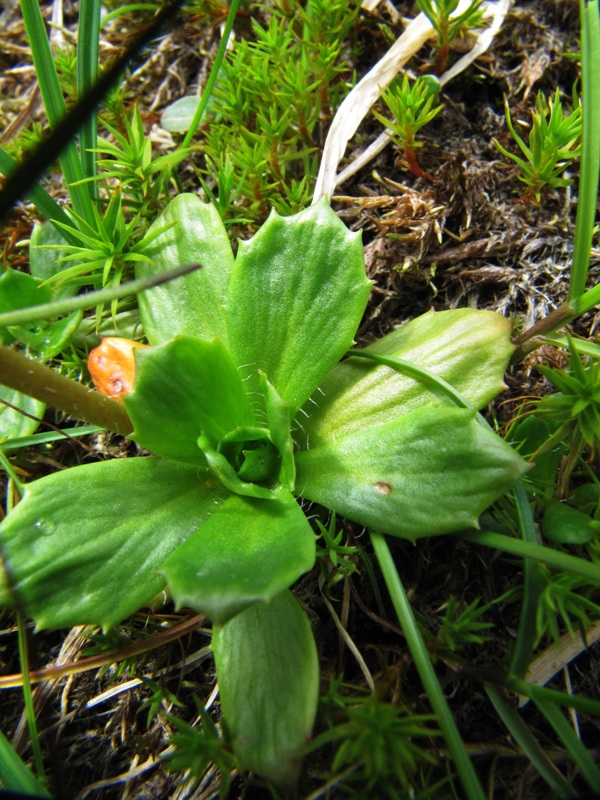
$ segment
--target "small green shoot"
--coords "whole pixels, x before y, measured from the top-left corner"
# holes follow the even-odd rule
[[[354,546],[347,546],[342,544],[344,534],[343,529],[336,533],[336,515],[333,511],[328,528],[319,520],[314,520],[320,532],[319,540],[323,539],[323,546],[317,545],[317,558],[322,560],[323,567],[327,574],[327,583],[329,587],[358,571],[353,557],[359,552],[359,548]]]
[[[537,599],[534,649],[547,637],[556,643],[565,630],[572,634],[577,630],[585,631],[592,623],[600,617],[600,598],[596,587],[590,585],[589,579],[566,572],[552,572],[545,567],[538,568],[538,579],[542,582]],[[521,589],[518,587],[501,596],[496,602],[512,602],[520,598]]]
[[[116,651],[131,644],[131,639],[114,628],[105,633],[92,633],[87,635],[92,644],[86,647],[82,652],[82,656],[87,657],[109,653]],[[116,665],[116,669],[110,673],[112,680],[119,679],[131,666],[135,671],[136,660],[131,658],[127,658],[119,661]],[[100,669],[100,676],[109,673],[112,664],[107,664]]]
[[[445,614],[442,618],[441,625],[436,637],[436,647],[456,652],[461,647],[467,644],[474,644],[481,645],[490,640],[490,636],[485,635],[483,631],[488,631],[494,627],[493,623],[481,621],[481,617],[488,611],[489,605],[480,606],[478,598],[464,609],[455,596],[451,595],[444,606]]]
[[[362,797],[375,790],[378,797],[394,799],[410,795],[414,779],[422,768],[437,765],[438,759],[433,751],[416,742],[426,740],[440,735],[440,730],[427,725],[435,720],[434,715],[414,715],[403,707],[383,702],[375,695],[345,697],[337,691],[338,687],[335,683],[331,687],[327,701],[331,727],[315,738],[309,749],[313,750],[333,742],[337,747],[331,763],[331,772],[344,775],[343,782],[354,797]],[[334,719],[341,716],[343,720],[335,724]]]
[[[586,580],[567,573],[559,573],[554,575],[546,571],[547,583],[539,600],[537,634],[539,642],[545,635],[549,635],[555,643],[560,637],[559,621],[561,621],[568,632],[572,635],[577,627],[583,632],[590,627],[592,620],[600,619],[600,605],[594,601],[600,599],[597,588],[590,585]]]
[[[168,720],[179,731],[171,736],[171,744],[174,749],[163,757],[168,769],[172,771],[187,772],[194,781],[198,784],[212,763],[221,773],[218,797],[222,800],[228,796],[231,779],[231,772],[236,766],[236,760],[207,711],[196,701],[202,726],[200,730],[173,715],[169,715]]]
[[[394,119],[390,119],[373,110],[375,117],[390,130],[392,141],[403,150],[410,171],[417,176],[432,181],[433,177],[422,170],[416,157],[415,150],[423,145],[416,138],[418,131],[432,120],[444,108],[438,102],[440,83],[434,76],[422,76],[411,82],[405,73],[401,82],[396,80],[381,95]]]
[[[117,179],[124,192],[124,204],[134,209],[146,223],[154,218],[167,199],[166,189],[174,167],[186,158],[193,152],[193,148],[181,148],[165,155],[153,159],[151,142],[145,133],[142,119],[138,106],[133,109],[130,121],[126,115],[122,121],[126,131],[122,133],[104,121],[104,126],[115,141],[102,138],[94,152],[106,158],[98,158],[97,165],[100,170],[102,180]],[[97,180],[97,176],[86,180]]]
[[[506,99],[505,108],[507,125],[524,158],[510,152],[495,139],[495,144],[501,153],[516,163],[520,169],[519,180],[528,186],[522,202],[540,202],[542,189],[546,186],[557,188],[569,186],[573,181],[562,176],[569,165],[581,152],[582,112],[580,103],[574,94],[573,110],[567,113],[562,105],[558,88],[553,98],[548,99],[540,92],[538,93],[527,145],[516,131]]]
[[[532,457],[532,461],[561,441],[568,441],[570,446],[566,461],[562,467],[560,491],[562,496],[567,496],[570,477],[575,465],[585,448],[589,448],[592,456],[600,450],[600,361],[590,358],[585,363],[569,336],[570,356],[567,371],[542,365],[536,367],[559,391],[542,398],[528,414],[533,414],[538,418],[554,423],[557,427],[555,432]]]
[[[61,222],[55,221],[56,225],[79,244],[53,244],[43,245],[45,249],[61,251],[57,261],[66,267],[45,282],[60,287],[66,285],[91,285],[95,287],[119,287],[124,276],[131,271],[131,265],[142,262],[150,263],[151,259],[143,253],[160,231],[137,238],[134,233],[139,233],[140,215],[136,214],[133,218],[127,221],[123,208],[121,192],[117,190],[113,195],[102,217],[94,205],[93,211],[96,222],[95,228],[88,226],[85,220],[72,212],[77,225],[65,225]],[[97,307],[96,319],[98,327],[102,318],[103,304]],[[118,300],[113,300],[111,306],[113,317],[117,314]]]
[[[451,44],[457,37],[468,34],[470,30],[483,27],[484,8],[481,0],[473,0],[462,13],[452,16],[459,4],[459,0],[417,0],[417,4],[421,10],[429,19],[438,37],[436,45],[438,53],[436,68],[436,75],[441,75],[446,69]]]
[[[227,223],[238,222],[241,215],[255,220],[266,217],[271,206],[280,213],[293,214],[309,205],[313,186],[318,170],[317,152],[322,124],[331,120],[333,113],[348,91],[348,84],[352,79],[352,67],[347,55],[347,40],[358,16],[360,5],[356,0],[308,0],[306,4],[283,4],[272,12],[268,24],[262,26],[256,19],[252,20],[253,40],[238,38],[226,56],[207,111],[210,124],[204,131],[207,183],[220,183],[219,169],[224,159],[233,169],[236,175],[227,182],[236,191],[219,199],[219,207],[225,207]]]
[[[29,128],[24,128],[16,138],[10,140],[4,147],[5,157],[10,156],[18,162],[23,161],[29,156],[42,144],[44,136],[44,127],[42,123],[34,120]],[[0,167],[4,173],[7,168],[3,162]]]
[[[583,446],[587,445],[593,453],[600,449],[600,360],[587,359],[585,364],[572,340],[571,340],[569,365],[567,371],[539,365],[538,369],[560,392],[546,396],[537,404],[536,415],[559,423],[572,438],[573,443]]]
[[[151,695],[142,702],[139,707],[138,712],[141,712],[147,708],[147,716],[146,725],[148,729],[157,714],[159,709],[163,703],[168,703],[183,709],[183,703],[179,701],[175,695],[164,687],[147,677],[142,677],[142,681],[151,690]]]
[[[66,99],[67,104],[72,106],[77,97],[77,54],[75,46],[67,43],[64,47],[51,46],[53,56],[60,87]]]

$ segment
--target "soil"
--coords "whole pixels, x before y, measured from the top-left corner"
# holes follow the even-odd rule
[[[515,165],[500,155],[493,139],[515,152],[504,119],[504,97],[514,118],[528,123],[538,90],[552,96],[558,86],[568,100],[578,73],[579,8],[576,0],[534,0],[514,3],[488,52],[443,90],[444,110],[423,132],[419,161],[435,182],[413,177],[392,145],[338,191],[331,204],[351,229],[362,230],[368,274],[376,282],[360,332],[360,344],[367,343],[431,308],[438,310],[468,306],[497,310],[525,330],[565,300],[577,206],[578,164],[570,168],[571,187],[544,191],[541,204],[526,202]],[[139,614],[95,645],[107,654],[105,666],[40,683],[34,692],[38,726],[53,795],[58,800],[96,798],[207,800],[218,795],[219,775],[212,767],[197,786],[166,770],[162,760],[175,727],[167,713],[196,722],[196,699],[219,718],[213,664],[205,649],[211,639],[207,623],[168,604]],[[490,797],[500,800],[550,797],[549,790],[503,726],[484,691],[483,677],[502,668],[518,624],[518,603],[494,604],[483,618],[496,626],[489,644],[465,646],[454,659],[438,659],[436,668],[455,718]],[[418,617],[433,633],[439,628],[441,611],[451,594],[465,606],[477,599],[489,603],[520,584],[521,564],[451,537],[409,543],[389,540],[398,568]],[[414,714],[429,713],[428,703],[387,597],[377,597],[377,586],[361,563],[357,572],[330,590],[332,604],[371,672],[383,701],[405,704]],[[169,32],[128,78],[127,85],[160,147],[159,112],[178,96],[195,92],[198,80],[204,80],[214,56],[222,17],[215,11],[214,24],[199,31],[192,20]],[[35,92],[35,80],[16,2],[6,2],[0,17],[0,128],[6,141],[22,126],[43,118]],[[312,621],[319,650],[324,695],[332,679],[343,680],[347,697],[365,692],[365,678],[322,601],[317,571],[301,580],[295,591]],[[13,463],[33,478],[75,463],[122,455],[133,446],[112,435],[22,451]],[[78,662],[93,645],[81,630],[34,633],[29,627],[31,669]],[[520,396],[543,394],[548,388],[535,366],[547,353],[533,353],[508,373],[508,389],[488,412],[502,427],[515,414]],[[355,69],[360,78],[388,48],[381,25],[399,36],[403,26],[384,1],[373,14],[363,13],[355,31],[361,55]],[[375,789],[362,794],[326,784],[331,778],[331,748],[322,748],[307,758],[298,798],[385,797]],[[591,645],[551,685],[599,700],[600,645]],[[26,267],[26,240],[36,212],[26,203],[18,206],[0,232],[6,266]],[[31,747],[24,719],[22,690],[14,687],[0,695],[2,729],[22,757],[31,764]],[[551,760],[568,774],[570,759],[541,716],[528,707],[523,714]],[[0,676],[20,672],[15,617],[6,611],[0,630]],[[230,798],[264,798],[272,796],[260,781],[235,775]],[[147,675],[170,693],[149,721],[147,703],[154,689],[136,679]],[[349,543],[360,545],[377,571],[367,537],[356,525],[341,521]],[[598,721],[580,714],[581,738],[592,749],[598,744]],[[600,315],[594,310],[577,321],[573,330],[589,339],[597,332]],[[429,741],[441,764],[431,771],[431,783],[451,776],[440,740]],[[361,150],[381,132],[372,118],[359,128]],[[451,780],[427,797],[462,797],[459,784]],[[75,29],[77,6],[64,2],[67,35]],[[106,55],[128,42],[125,22],[120,40],[103,42]],[[589,282],[600,280],[600,257],[594,250]],[[164,645],[161,638],[169,627],[181,627],[181,636]],[[412,65],[417,70],[435,56],[427,47]],[[400,16],[413,17],[415,10],[411,3],[397,3]],[[133,643],[144,643],[134,655],[128,649]],[[64,198],[64,190],[56,183],[55,195]]]

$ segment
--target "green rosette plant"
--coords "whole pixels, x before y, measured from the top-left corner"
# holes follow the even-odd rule
[[[136,380],[125,404],[134,426],[133,440],[156,455],[113,460],[75,467],[32,482],[0,528],[5,577],[1,600],[16,603],[43,628],[91,623],[110,628],[152,600],[167,584],[178,606],[191,606],[213,619],[217,674],[231,742],[242,768],[254,770],[286,788],[295,784],[301,753],[313,727],[318,691],[317,655],[310,625],[288,588],[315,564],[315,535],[297,498],[318,502],[362,525],[410,540],[477,526],[479,515],[523,474],[526,462],[479,420],[476,413],[503,387],[502,375],[512,351],[509,322],[495,313],[468,309],[426,314],[346,360],[370,293],[361,244],[324,202],[286,219],[273,213],[256,235],[233,252],[216,209],[185,193],[172,201],[155,225],[160,230],[137,267],[139,277],[181,263],[201,262],[203,268],[140,296],[141,320],[151,347],[136,353]],[[395,359],[416,364],[430,377],[424,381],[398,371]]]

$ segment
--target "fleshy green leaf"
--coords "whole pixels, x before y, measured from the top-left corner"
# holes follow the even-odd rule
[[[192,123],[200,102],[200,99],[196,96],[186,96],[180,98],[168,106],[163,112],[161,116],[161,127],[170,132],[187,133]]]
[[[45,409],[44,403],[0,384],[0,442],[33,434],[37,429],[39,423],[36,419],[32,419],[5,405],[1,400],[6,400],[14,406],[26,412],[39,419],[43,417]]]
[[[237,471],[224,453],[219,451],[212,446],[210,439],[206,436],[199,436],[198,445],[214,475],[218,477],[222,484],[233,493],[249,497],[260,498],[269,500],[274,499],[275,496],[269,487],[263,486],[244,478],[244,468],[246,464],[245,451],[241,451],[244,465]],[[269,455],[275,455],[273,445],[269,442],[265,442],[264,438],[261,436],[263,446],[267,445],[270,449]],[[263,461],[263,467],[268,471],[269,464]],[[257,478],[254,474],[253,481],[261,480],[261,475]],[[242,435],[250,429],[241,429]],[[251,471],[253,465],[256,469],[256,464],[247,466]],[[273,473],[276,465],[271,464]],[[260,431],[264,434],[268,432]]]
[[[165,574],[173,596],[180,606],[190,606],[207,615],[216,622],[222,623],[248,606],[259,601],[270,600],[289,586],[305,572],[312,568],[315,558],[315,537],[309,524],[295,499],[285,490],[281,490],[278,497],[272,500],[261,500],[234,495],[227,499],[216,514],[194,535],[168,558],[161,571]]]
[[[46,330],[46,338],[42,346],[39,350],[39,355],[44,361],[55,357],[67,347],[78,328],[83,316],[83,311],[77,310],[65,317],[56,321],[49,323]]]
[[[240,243],[231,282],[227,306],[230,346],[235,360],[246,372],[248,391],[259,390],[259,370],[265,372],[280,396],[287,402],[294,413],[351,345],[369,296],[370,284],[366,277],[360,236],[349,231],[324,201],[291,217],[281,217],[274,212],[250,241]]]
[[[62,351],[79,325],[82,315],[82,311],[76,311],[63,319],[48,322],[28,321],[20,325],[11,326],[0,331],[0,343],[9,344],[16,340],[36,353],[37,357],[46,360],[53,357]],[[8,268],[0,278],[0,313],[14,311],[48,303],[57,297],[47,286],[41,285],[40,279]]]
[[[12,587],[28,615],[34,618],[39,628],[53,628],[90,623],[109,628],[137,610],[164,588],[165,581],[159,571],[165,558],[201,526],[218,508],[224,497],[219,484],[208,471],[156,458],[119,459],[72,468],[41,479],[28,485],[23,499],[0,526],[0,547],[11,579]]]
[[[497,436],[475,420],[475,412],[464,409],[425,406],[381,425],[358,430],[335,439],[332,443],[297,453],[297,487],[302,496],[321,504],[367,527],[412,540],[426,536],[442,534],[477,525],[479,516],[493,501],[510,489],[526,468],[524,460]]]
[[[60,233],[52,222],[47,221],[41,224],[36,223],[33,228],[30,239],[29,255],[31,275],[43,281],[50,279],[59,272],[64,266],[59,260],[62,256],[66,255],[68,246],[64,236]],[[78,290],[78,285],[67,283],[56,287],[51,290],[51,296],[53,300],[74,295]],[[64,245],[66,250],[47,249],[46,245]]]
[[[573,505],[591,516],[594,515],[598,520],[598,511],[600,511],[600,484],[596,483],[586,483],[578,486],[569,494],[569,500]]]
[[[542,524],[542,533],[550,540],[563,544],[582,544],[592,541],[596,534],[594,523],[590,516],[579,510],[557,501],[549,502],[546,508]],[[600,530],[600,523],[595,524]]]
[[[0,313],[7,312],[49,302],[51,298],[51,293],[48,287],[40,286],[40,281],[25,273],[8,268],[0,277]],[[0,329],[0,344],[11,344],[16,340],[18,331],[11,333],[8,329]]]
[[[394,356],[424,368],[446,380],[477,408],[482,408],[504,387],[503,375],[514,348],[510,340],[510,322],[497,313],[472,309],[460,309],[440,312],[428,312],[369,346],[366,351]],[[304,407],[304,414],[298,417],[299,435],[313,447],[348,433],[389,421],[427,403],[447,405],[452,403],[443,392],[435,393],[423,384],[388,367],[376,366],[360,359],[349,359],[335,366],[322,382],[319,390]]]
[[[180,336],[169,342],[136,353],[136,376],[133,392],[124,400],[135,428],[131,438],[155,453],[177,460],[206,465],[206,460],[197,443],[199,436],[206,435],[214,445],[235,427],[252,425],[253,417],[238,369],[234,365],[227,351],[218,338],[210,342],[190,336]]]
[[[45,361],[53,358],[65,349],[78,327],[83,315],[82,310],[78,310],[61,319],[40,324],[32,323],[29,329],[21,329],[18,336],[20,342],[34,352],[40,360]]]
[[[165,225],[176,224],[159,234],[143,252],[153,260],[154,264],[136,263],[136,277],[158,273],[176,265],[200,263],[203,267],[175,281],[148,290],[139,297],[142,324],[148,340],[153,344],[161,343],[179,334],[188,334],[210,340],[219,335],[225,343],[227,334],[223,310],[234,260],[228,237],[220,216],[214,206],[203,202],[196,195],[182,194],[175,198],[150,228],[145,238]]]
[[[555,446],[544,451],[541,455],[537,456],[526,478],[529,484],[535,486],[535,496],[543,502],[550,502],[556,490],[556,477],[562,460],[568,448],[564,442],[559,442]],[[558,424],[549,422],[533,415],[517,423],[510,431],[510,440],[521,455],[526,458],[530,458],[558,429]]]
[[[39,280],[22,272],[7,268],[0,277],[0,312],[6,312],[35,305],[49,303],[52,298],[50,288],[41,285]]]
[[[299,772],[301,754],[310,736],[315,719],[318,695],[319,675],[317,652],[309,622],[291,593],[286,591],[267,604],[256,604],[235,617],[224,626],[215,628],[212,643],[215,658],[221,705],[234,748],[243,768],[255,772],[287,790],[293,789]]]

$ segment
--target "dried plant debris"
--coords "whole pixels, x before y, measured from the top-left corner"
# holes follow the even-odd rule
[[[561,276],[569,265],[577,196],[575,191],[545,191],[541,205],[522,204],[514,167],[494,150],[493,138],[506,143],[508,135],[502,105],[503,91],[525,121],[539,88],[558,84],[570,93],[576,75],[569,53],[576,50],[577,17],[568,17],[570,27],[557,27],[556,19],[560,4],[533,9],[513,8],[488,53],[478,61],[470,81],[453,81],[443,89],[444,110],[422,133],[424,144],[421,161],[436,179],[432,184],[412,178],[397,156],[391,156],[389,148],[333,198],[341,214],[352,226],[399,243],[395,246],[368,244],[367,253],[377,252],[378,274],[385,272],[383,253],[392,260],[390,267],[397,270],[399,264],[416,263],[427,270],[435,267],[438,297],[432,287],[430,299],[441,307],[466,302],[524,316],[526,327],[564,299]],[[495,292],[481,292],[482,284],[491,287],[498,282]]]
[[[567,105],[578,75],[578,4],[569,0],[532,0],[513,3],[486,53],[441,89],[442,111],[420,133],[419,161],[432,181],[411,174],[401,151],[391,143],[334,190],[331,204],[350,229],[362,232],[368,276],[374,283],[358,342],[365,345],[430,308],[441,310],[466,306],[496,310],[525,329],[565,301],[578,197],[578,162],[568,167],[571,187],[543,189],[540,202],[524,202],[517,166],[499,152],[492,140],[518,153],[506,124],[504,98],[518,129],[526,139],[539,90],[551,97],[558,87]],[[213,766],[199,782],[166,769],[175,712],[184,723],[198,723],[195,697],[219,720],[213,664],[206,650],[209,639],[201,620],[171,643],[144,651],[143,643],[191,619],[188,612],[159,604],[156,610],[137,615],[110,635],[89,628],[36,634],[30,655],[32,668],[69,665],[106,652],[106,664],[93,670],[54,676],[34,689],[34,702],[44,746],[52,754],[55,798],[207,800],[218,797],[222,780]],[[547,797],[547,788],[525,765],[520,751],[499,724],[479,683],[469,676],[503,663],[520,620],[514,604],[493,602],[518,585],[518,571],[510,560],[446,538],[391,545],[419,617],[433,638],[451,621],[445,605],[452,594],[462,612],[479,598],[485,607],[479,620],[496,625],[494,639],[484,648],[468,644],[459,659],[446,654],[435,665],[471,752],[498,799]],[[365,677],[320,597],[326,593],[349,638],[356,644],[383,698],[393,706],[404,702],[423,714],[430,711],[401,633],[356,554],[342,554],[349,573],[327,587],[315,573],[302,578],[296,592],[310,617],[319,646],[323,673],[340,677],[340,686],[324,700],[324,714],[340,714],[345,697],[350,705],[367,688]],[[161,111],[182,96],[200,96],[216,53],[228,8],[217,0],[190,2],[180,24],[164,34],[127,76],[112,102],[130,112],[136,104],[154,149],[169,153],[180,139],[160,128]],[[18,3],[6,2],[0,16],[0,137],[3,145],[18,140],[14,155],[21,157],[45,135],[46,125]],[[376,64],[404,32],[404,21],[417,15],[414,2],[364,3],[349,36],[338,100]],[[133,443],[103,435],[86,438],[84,447],[67,442],[47,450],[23,450],[14,462],[17,473],[28,480],[67,465],[131,454]],[[508,391],[495,402],[494,418],[506,431],[524,396],[540,397],[549,386],[535,366],[565,357],[562,351],[547,349],[530,356],[507,375]],[[27,241],[36,212],[24,201],[0,230],[3,264],[19,269],[25,266]],[[329,756],[318,750],[309,757],[300,796],[339,799],[353,789],[336,789]],[[3,727],[25,760],[30,760],[21,689],[12,687],[2,695]],[[125,48],[147,12],[132,8],[103,29],[101,47],[103,64]],[[583,651],[577,638],[576,661],[569,674],[576,690],[596,697],[600,670],[599,644]],[[177,189],[197,193],[218,188],[201,147],[173,179]],[[251,41],[254,21],[265,27],[291,4],[284,0],[260,4],[242,2],[239,35]],[[66,91],[72,78],[72,52],[77,22],[78,4],[64,1],[60,53]],[[266,203],[249,219],[250,200],[234,196],[230,208],[230,233],[250,235],[269,210]],[[19,672],[15,620],[5,613],[0,632],[1,671],[4,676]],[[342,168],[378,139],[382,127],[368,117],[348,145]],[[230,798],[270,797],[265,786],[231,771]],[[527,708],[551,761],[563,766],[567,751],[556,746],[543,719]],[[319,163],[332,116],[320,115],[306,159]],[[360,526],[339,520],[345,546],[363,548],[366,536]],[[436,54],[428,44],[409,61],[414,75],[430,69]],[[600,314],[592,311],[576,322],[575,331],[586,337],[598,335]],[[61,203],[67,193],[53,174],[44,184]],[[583,736],[598,737],[597,721],[580,714]],[[317,174],[313,171],[302,190],[286,199],[310,199]],[[589,280],[600,282],[600,249],[596,240]],[[118,653],[138,643],[141,651],[122,660]],[[41,3],[46,19],[60,3]],[[549,686],[565,690],[562,671]],[[440,758],[438,739],[430,739],[430,752]],[[450,51],[452,65],[463,53]],[[323,514],[315,505],[307,513]]]

